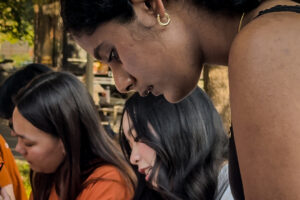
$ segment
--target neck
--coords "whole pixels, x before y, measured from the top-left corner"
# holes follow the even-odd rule
[[[228,65],[228,57],[232,42],[237,34],[241,16],[242,14],[231,15],[223,13],[211,12],[204,8],[194,7],[185,5],[181,5],[181,9],[178,9],[181,14],[182,20],[186,26],[185,27],[190,33],[192,38],[196,45],[196,51],[201,53],[201,63]]]
[[[228,59],[231,46],[237,34],[242,14],[237,14],[232,16],[220,13],[218,14],[215,12],[208,12],[204,10],[197,11],[198,18],[196,17],[193,24],[197,32],[197,36],[203,52],[204,58],[204,62],[209,64],[213,64],[228,65]],[[281,4],[282,5],[300,5],[295,2],[287,0],[266,0],[262,2],[260,6],[245,15],[241,25],[244,26],[254,19],[258,15],[259,11]]]
[[[238,32],[238,29],[240,22],[241,15],[232,16],[228,16],[222,15],[217,16],[215,14],[210,17],[210,21],[206,20],[207,25],[204,30],[202,26],[201,28],[201,23],[199,23],[198,32],[198,36],[200,41],[204,56],[204,62],[209,64],[213,64],[228,65],[228,58],[230,49],[233,41]]]

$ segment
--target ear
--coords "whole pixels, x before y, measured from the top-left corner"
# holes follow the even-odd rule
[[[162,18],[165,17],[165,6],[162,0],[153,0],[153,8],[155,8],[156,14],[156,15],[159,14]]]
[[[163,0],[131,0],[132,3],[137,16],[142,22],[144,25],[149,26],[153,25],[158,22],[156,22],[156,18],[158,14],[162,17],[160,18],[164,18],[165,14],[165,6]],[[152,18],[152,20],[148,19],[147,16]]]
[[[143,4],[150,10],[154,11],[154,14],[159,14],[163,17],[164,17],[165,11],[165,6],[163,0],[131,0],[132,4]]]
[[[66,154],[65,148],[63,143],[61,139],[59,139],[59,147],[61,150],[64,157]]]

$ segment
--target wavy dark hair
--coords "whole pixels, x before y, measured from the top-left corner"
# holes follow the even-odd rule
[[[92,184],[100,180],[95,180],[88,183],[84,182],[91,173],[97,168],[103,165],[109,164],[118,168],[123,176],[128,187],[134,189],[135,179],[134,173],[122,154],[121,149],[113,142],[100,124],[100,120],[94,104],[88,92],[82,83],[74,76],[65,72],[52,72],[40,76],[35,79],[18,93],[15,100],[16,106],[23,117],[24,117],[37,128],[53,136],[62,140],[66,153],[66,157],[55,172],[51,174],[39,173],[34,173],[31,178],[34,200],[43,200],[48,199],[52,188],[54,186],[59,197],[63,200],[75,200],[80,193],[88,184]]]
[[[8,119],[12,117],[14,106],[13,98],[21,88],[25,86],[35,77],[44,73],[52,71],[51,69],[46,66],[42,64],[38,64],[34,63],[26,66],[17,71],[6,79],[2,84],[0,87],[0,117],[3,118]]]
[[[121,23],[128,23],[132,21],[135,17],[135,13],[132,4],[130,0],[60,0],[61,4],[61,14],[63,21],[64,27],[67,31],[71,32],[75,35],[86,34],[92,34],[100,25],[110,21],[115,20]],[[204,7],[212,11],[227,11],[236,13],[240,13],[249,11],[253,9],[258,6],[261,0],[190,0],[193,4],[197,6]]]
[[[137,140],[146,144],[156,151],[156,160],[152,170],[152,175],[158,173],[156,180],[158,187],[158,191],[167,199],[187,199],[191,200],[208,199],[214,199],[218,183],[218,176],[221,165],[227,158],[228,138],[224,131],[222,122],[220,117],[209,98],[200,88],[196,88],[191,95],[178,103],[172,104],[166,101],[163,96],[156,97],[152,95],[145,97],[141,97],[136,93],[126,102],[123,117],[126,113],[133,123],[129,125],[134,127],[137,135]],[[131,150],[123,131],[121,123],[120,132],[120,141],[122,149],[128,161],[129,161]],[[153,127],[155,135],[149,125]]]

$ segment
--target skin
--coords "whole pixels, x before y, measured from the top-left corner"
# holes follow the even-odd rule
[[[49,134],[37,128],[31,124],[28,120],[24,118],[18,110],[18,108],[15,108],[13,114],[13,128],[12,135],[18,137],[18,142],[16,147],[16,151],[20,153],[28,162],[32,170],[36,172],[47,173],[51,173],[55,172],[58,167],[63,161],[65,152],[63,144],[61,139],[56,138]]]
[[[132,124],[132,122],[127,113],[125,112],[123,119],[123,127],[122,127],[126,138],[131,148],[130,162],[133,166],[134,165],[138,166],[138,171],[141,173],[146,175],[145,177],[148,182],[149,178],[149,177],[152,171],[151,171],[153,166],[154,166],[156,156],[156,152],[150,147],[144,143],[135,140],[137,134]]]
[[[300,173],[299,169],[300,161],[299,155],[300,149],[300,127],[299,123],[300,111],[299,103],[300,97],[299,83],[300,67],[300,61],[299,57],[300,47],[299,32],[300,34],[300,15],[293,13],[273,13],[264,16],[246,26],[235,40],[230,53],[229,69],[230,93],[232,113],[232,121],[235,133],[235,139],[246,199],[300,199],[299,185],[300,183]]]
[[[289,12],[279,12],[267,14],[255,19],[259,11],[278,5],[296,5],[295,2],[284,0],[265,1],[256,9],[246,14],[242,24],[243,28],[241,32],[237,32],[240,19],[240,15],[230,17],[216,13],[211,13],[203,9],[194,9],[179,1],[170,1],[166,4],[160,0],[151,0],[152,9],[148,9],[142,1],[133,1],[134,8],[138,18],[129,25],[122,25],[115,22],[110,22],[99,27],[94,34],[81,36],[76,38],[79,44],[92,55],[96,46],[105,40],[113,44],[118,51],[119,62],[113,63],[108,63],[113,71],[116,85],[121,92],[125,92],[129,89],[139,91],[141,95],[151,84],[155,90],[154,94],[163,94],[169,102],[178,102],[191,92],[198,80],[203,63],[228,65],[229,69],[230,99],[236,146],[246,199],[300,199],[300,174],[299,170],[300,160],[299,154],[300,150],[300,126],[298,122],[300,117],[300,109],[299,105],[300,97],[299,87],[300,73],[300,41],[299,37],[300,29],[300,14]],[[171,16],[171,23],[163,28],[156,23],[156,14],[163,16],[165,11]],[[146,31],[136,24],[141,24],[151,27],[150,31]],[[104,57],[108,57],[110,51],[106,50]]]
[[[1,188],[0,189],[0,200],[15,200],[14,192],[13,190],[13,186],[14,185],[10,184],[5,186]]]
[[[152,94],[157,95],[162,94],[171,102],[175,102],[179,101],[191,92],[196,85],[200,76],[202,64],[211,57],[212,46],[219,46],[219,43],[227,42],[227,38],[219,36],[219,32],[214,30],[215,26],[207,26],[205,31],[203,28],[195,29],[197,19],[189,20],[190,11],[181,10],[182,5],[174,5],[174,9],[170,10],[171,22],[167,27],[163,27],[157,24],[155,12],[147,9],[143,1],[137,1],[134,5],[138,19],[130,25],[123,25],[113,21],[100,26],[92,35],[87,35],[75,36],[75,41],[89,53],[110,66],[114,75],[115,83],[118,90],[123,93],[129,90],[134,90],[139,92],[142,97],[149,86],[153,86]],[[215,34],[205,37],[201,38],[201,45],[208,46],[207,51],[203,52],[195,42],[195,37],[199,34],[210,30]],[[233,23],[234,28],[230,29],[226,28],[226,32],[237,31],[237,23]],[[219,63],[223,59],[221,55],[217,55]],[[215,35],[219,40],[214,42],[212,38]],[[147,32],[143,26],[152,28]],[[221,26],[232,26],[227,23]],[[172,15],[172,11],[179,15]],[[210,47],[206,41],[210,41]],[[116,49],[115,53],[112,49]],[[113,59],[109,59],[110,55]]]

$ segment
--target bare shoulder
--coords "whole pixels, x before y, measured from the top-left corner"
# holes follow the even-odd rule
[[[284,62],[291,59],[288,59],[296,55],[298,59],[300,44],[300,13],[284,12],[280,13],[271,13],[260,16],[253,20],[243,28],[241,32],[237,36],[233,42],[230,54],[230,59],[231,65],[239,57],[251,56],[255,57],[254,62],[258,60],[259,58],[264,56],[277,58]],[[281,55],[279,58],[274,53]]]
[[[299,87],[300,83],[300,14],[292,13],[270,13],[257,18],[247,25],[244,28],[238,35],[233,43],[230,54],[229,61],[229,71],[230,97],[232,112],[232,120],[235,133],[235,139],[239,161],[246,199],[300,199],[300,193],[299,189],[300,181],[300,159],[299,155],[300,149],[300,91]]]

